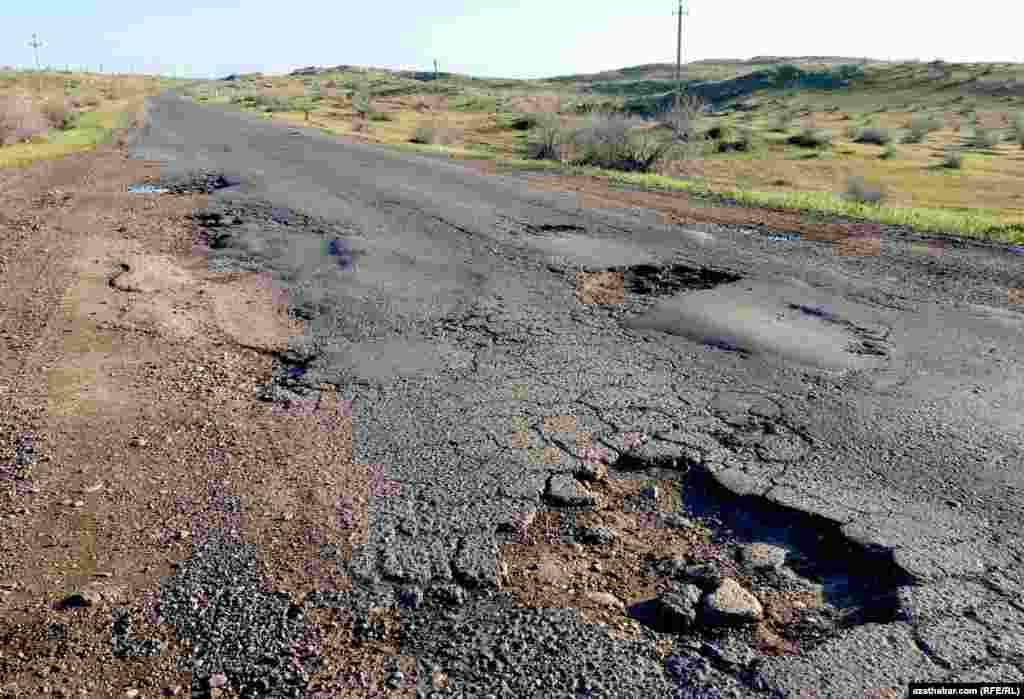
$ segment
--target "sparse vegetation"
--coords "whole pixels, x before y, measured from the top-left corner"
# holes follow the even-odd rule
[[[885,196],[883,187],[870,185],[865,182],[864,178],[858,176],[854,176],[848,179],[846,194],[846,198],[857,203],[873,205],[880,205]]]
[[[668,153],[670,145],[652,134],[649,129],[639,129],[640,124],[632,118],[616,115],[592,115],[588,124],[573,131],[569,137],[569,143],[573,153],[571,160],[572,164],[635,172],[650,172],[653,166]]]
[[[1011,125],[1012,133],[1015,139],[1020,145],[1023,150],[1024,148],[1024,112],[1021,112],[1014,115],[1014,116],[1011,120]]]
[[[34,103],[28,94],[0,95],[0,146],[25,142],[38,135],[45,133],[47,129],[46,117]]]
[[[960,150],[956,148],[950,147],[945,152],[942,162],[942,166],[949,169],[961,169],[962,165],[962,154]]]
[[[942,121],[935,117],[914,117],[907,126],[908,130],[904,136],[903,142],[909,144],[923,143],[930,133],[940,130],[943,125]]]
[[[986,149],[991,148],[1000,142],[1000,137],[999,132],[995,129],[984,128],[979,126],[974,129],[974,133],[972,139],[972,144],[975,148],[982,149]]]
[[[685,94],[676,98],[670,108],[660,116],[659,121],[670,130],[674,137],[680,141],[688,141],[692,140],[696,132],[698,118],[704,109],[704,101],[695,95]]]
[[[831,145],[831,135],[823,130],[812,128],[806,128],[799,133],[792,136],[787,139],[787,144],[810,148],[823,148]]]
[[[542,117],[536,117],[532,119],[534,126],[526,145],[527,157],[532,159],[555,160],[561,160],[561,144],[563,139],[562,128],[556,114],[549,114]]]
[[[879,145],[888,145],[893,139],[891,134],[887,129],[876,127],[869,127],[861,130],[856,138],[856,142]]]

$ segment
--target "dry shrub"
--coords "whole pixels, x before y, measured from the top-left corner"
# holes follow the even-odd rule
[[[46,119],[51,127],[61,130],[67,130],[74,128],[77,118],[76,114],[67,101],[59,99],[51,99],[43,104],[42,111]]]
[[[670,129],[675,137],[683,142],[693,140],[696,135],[698,118],[704,109],[704,103],[702,99],[694,95],[687,94],[676,98],[671,107],[659,116],[659,121]]]
[[[29,96],[22,94],[0,95],[0,145],[6,145],[28,141],[34,136],[44,133],[48,130],[47,118]]]

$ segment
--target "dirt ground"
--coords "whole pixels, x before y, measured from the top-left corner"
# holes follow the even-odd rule
[[[145,606],[203,531],[214,526],[258,545],[260,565],[272,588],[298,599],[307,591],[348,585],[318,564],[312,550],[326,541],[337,545],[341,555],[366,536],[366,504],[374,489],[369,468],[351,462],[351,416],[347,403],[326,385],[309,402],[286,409],[253,399],[271,371],[271,354],[300,329],[265,277],[210,270],[203,253],[205,240],[188,215],[206,204],[204,195],[129,194],[127,185],[156,179],[159,165],[128,159],[116,145],[0,175],[0,460],[0,696],[190,696],[190,679],[175,668],[181,645]],[[503,586],[522,605],[575,608],[585,618],[628,636],[635,628],[622,609],[586,596],[586,590],[602,589],[628,604],[655,593],[638,570],[642,561],[664,558],[686,546],[695,562],[722,557],[701,529],[663,530],[609,505],[599,514],[583,515],[572,524],[613,526],[622,539],[600,554],[545,541],[544,530],[564,526],[545,513],[526,529],[521,540],[502,546]],[[831,241],[849,234],[837,225],[802,222],[795,216],[695,204],[681,197],[620,191],[566,180],[555,185],[577,190],[581,206],[648,206],[672,223],[703,221],[765,225]],[[371,673],[393,645],[358,645],[340,622],[326,612],[309,619],[329,650],[324,672],[344,666]],[[165,645],[154,657],[110,663],[109,624],[113,605],[127,605]],[[768,605],[767,622],[753,631],[755,643],[770,653],[795,650],[771,629],[783,626],[790,600]],[[613,505],[629,493],[608,481],[596,487]],[[224,504],[233,496],[246,504],[240,517]],[[551,178],[537,179],[530,186],[551,187]],[[662,492],[671,495],[674,484],[662,483]]]

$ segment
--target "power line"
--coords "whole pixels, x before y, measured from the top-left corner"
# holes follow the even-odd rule
[[[38,38],[37,34],[33,33],[32,37],[32,41],[27,44],[34,49],[36,67],[37,71],[40,70],[39,49],[43,44]]]

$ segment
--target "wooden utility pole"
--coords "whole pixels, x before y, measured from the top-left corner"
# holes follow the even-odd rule
[[[681,61],[682,57],[682,19],[684,14],[688,15],[688,10],[684,10],[683,5],[683,0],[679,0],[678,12],[674,13],[678,15],[677,38],[677,68],[676,72],[677,92],[677,101],[682,99]]]
[[[434,80],[436,81],[438,78],[438,63],[437,59],[434,59]]]

